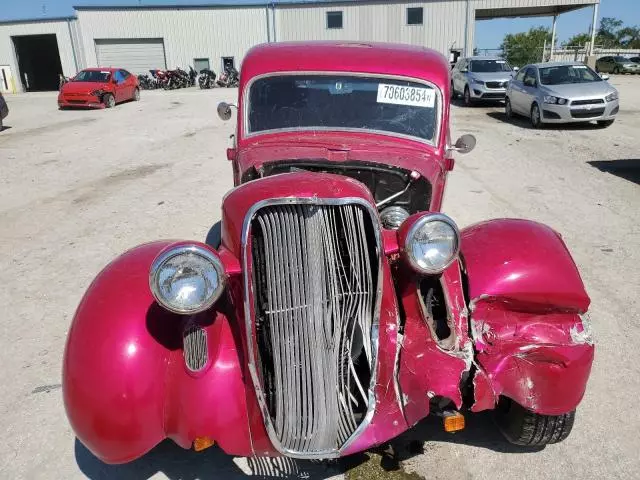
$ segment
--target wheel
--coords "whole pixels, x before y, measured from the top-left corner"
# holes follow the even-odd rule
[[[540,109],[537,103],[534,103],[531,109],[531,113],[530,118],[531,124],[534,129],[537,129],[542,127],[542,123]]]
[[[103,102],[106,108],[112,108],[116,105],[115,98],[112,94],[108,93],[103,96]]]
[[[569,436],[575,420],[575,411],[560,415],[545,415],[537,414],[526,409],[512,400],[502,396],[494,413],[496,422],[503,435],[511,443],[524,446],[541,446],[561,442]]]
[[[465,106],[469,107],[473,105],[473,100],[471,96],[470,91],[468,86],[465,86],[464,93],[464,100]]]
[[[139,88],[135,88],[133,96],[133,100],[135,101],[139,101],[140,99],[140,90]]]
[[[505,115],[507,118],[508,119],[512,119],[513,117],[513,112],[510,100],[507,96],[505,99]]]
[[[615,121],[615,120],[611,119],[613,120],[606,120],[598,121],[597,123],[600,127],[605,128],[606,128],[612,125]]]
[[[620,74],[620,70],[619,67],[616,66],[613,70],[613,74]]]
[[[457,97],[457,93],[455,91],[454,85],[452,81],[451,86],[451,100],[455,100]]]

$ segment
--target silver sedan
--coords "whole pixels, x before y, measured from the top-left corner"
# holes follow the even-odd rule
[[[608,77],[599,75],[583,63],[545,63],[529,65],[522,68],[508,86],[505,101],[505,114],[510,118],[516,114],[528,117],[533,127],[538,128],[547,123],[598,122],[599,125],[606,127],[612,125],[619,110],[619,102],[618,91],[606,81]]]

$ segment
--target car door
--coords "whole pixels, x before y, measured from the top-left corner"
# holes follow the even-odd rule
[[[524,77],[523,84],[522,101],[521,105],[523,114],[529,114],[533,103],[537,96],[539,84],[537,77],[538,76],[536,67],[529,67]]]
[[[525,76],[529,69],[529,67],[524,67],[515,76],[510,83],[508,96],[511,103],[511,107],[514,112],[519,113],[523,113],[523,106],[524,85],[523,81]]]
[[[609,73],[611,73],[613,69],[613,57],[604,57],[601,63],[602,67],[600,68],[602,72]]]
[[[134,94],[134,90],[136,87],[136,77],[129,72],[125,70],[121,70],[125,80],[126,89],[125,90],[125,99],[132,99]]]
[[[454,74],[453,79],[454,83],[455,91],[462,94],[464,90],[464,72],[467,68],[468,63],[467,59],[460,59],[456,66],[454,70]]]
[[[121,102],[128,99],[126,92],[127,91],[127,87],[124,75],[122,70],[115,70],[113,76],[115,82],[114,86],[116,102]]]

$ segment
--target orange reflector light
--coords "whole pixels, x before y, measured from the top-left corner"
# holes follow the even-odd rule
[[[444,416],[443,421],[444,425],[444,429],[446,432],[453,433],[465,429],[465,418],[461,413],[457,412],[450,412]]]
[[[215,444],[215,441],[206,436],[202,437],[198,437],[194,440],[193,445],[194,450],[198,452],[210,447],[211,446]]]

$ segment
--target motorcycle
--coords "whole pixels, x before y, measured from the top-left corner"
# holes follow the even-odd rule
[[[209,69],[202,69],[198,78],[199,89],[210,89],[215,87],[216,73]]]
[[[220,76],[217,82],[218,86],[223,87],[230,88],[234,88],[239,86],[239,72],[233,67],[225,67],[224,72]]]
[[[157,85],[155,79],[146,74],[140,74],[142,75],[138,75],[138,79],[140,88],[144,90],[149,90],[156,89]]]

